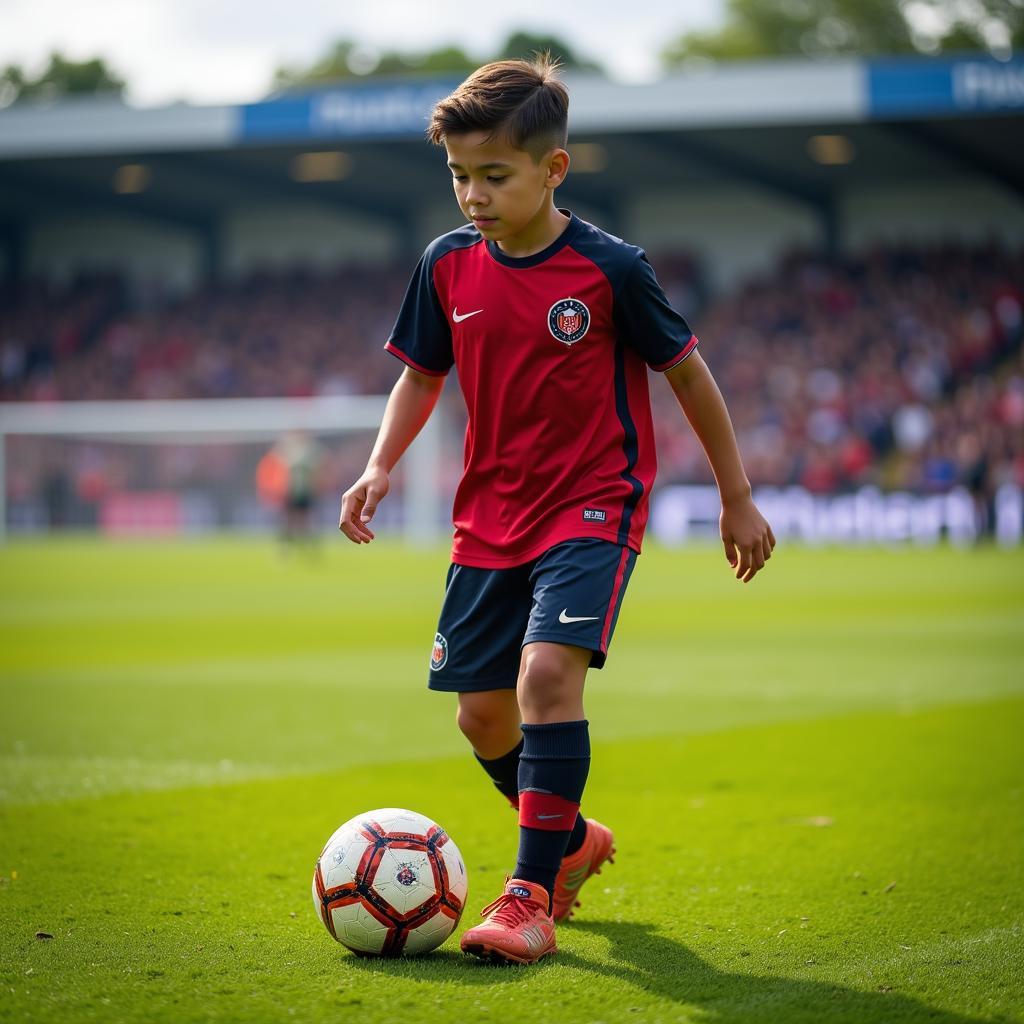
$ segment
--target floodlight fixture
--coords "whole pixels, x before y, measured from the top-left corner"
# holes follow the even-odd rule
[[[145,191],[150,183],[152,175],[149,167],[143,164],[132,163],[120,165],[114,173],[112,184],[114,192],[124,195],[141,193]]]
[[[819,134],[810,137],[807,142],[807,150],[810,158],[819,164],[827,166],[836,166],[849,164],[854,159],[855,151],[853,143],[847,136],[840,134]]]
[[[302,183],[327,182],[341,181],[351,173],[352,159],[348,154],[341,151],[334,150],[299,153],[293,158],[290,165],[290,175],[296,181]]]

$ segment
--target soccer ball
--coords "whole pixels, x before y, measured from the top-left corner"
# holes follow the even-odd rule
[[[333,938],[359,955],[393,956],[428,952],[442,943],[458,925],[469,888],[464,863],[456,845],[442,828],[425,816],[405,809],[385,808],[363,813],[346,822],[330,837],[318,858],[313,876],[312,895],[317,914]]]

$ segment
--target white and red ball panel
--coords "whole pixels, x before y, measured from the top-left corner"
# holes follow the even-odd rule
[[[322,923],[327,927],[326,912],[322,898],[322,885],[319,873],[319,863],[314,871],[312,882],[312,897],[315,910]]]
[[[437,824],[421,814],[398,808],[383,808],[356,816],[337,829],[325,845],[314,874],[312,894],[317,913],[329,932],[340,942],[359,953],[383,955],[426,952],[443,942],[457,925],[465,903],[468,888],[465,867],[457,847]]]
[[[437,889],[435,882],[435,871],[428,848],[425,844],[420,849],[388,847],[384,850],[372,874],[371,884],[374,890],[388,906],[394,909],[403,919],[436,895]]]
[[[443,905],[437,908],[434,914],[421,924],[407,930],[403,952],[409,954],[426,953],[436,948],[453,932],[461,915],[453,912]]]
[[[334,933],[340,942],[357,952],[380,954],[383,950],[393,926],[374,913],[370,906],[360,900],[351,904],[332,907],[330,911],[334,927]]]
[[[347,825],[336,831],[327,844],[319,859],[321,874],[325,889],[330,890],[340,886],[351,885],[356,882],[361,865],[372,845],[372,841],[360,828]]]
[[[465,904],[468,891],[468,881],[466,869],[460,852],[449,836],[437,846],[437,851],[446,870],[448,891],[460,907]]]
[[[374,823],[387,833],[401,833],[426,837],[431,829],[437,827],[433,821],[425,816],[406,809],[396,808],[383,808],[358,815],[347,824],[359,824],[367,826]]]

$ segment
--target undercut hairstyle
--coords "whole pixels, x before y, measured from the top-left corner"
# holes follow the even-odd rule
[[[480,131],[487,132],[489,140],[503,138],[514,148],[527,151],[537,163],[549,150],[566,147],[569,95],[557,74],[559,65],[547,52],[530,60],[503,60],[484,65],[467,78],[454,92],[435,105],[427,131],[428,139],[436,145],[442,145],[446,137]]]

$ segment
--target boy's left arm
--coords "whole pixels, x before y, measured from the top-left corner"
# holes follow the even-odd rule
[[[730,417],[720,391],[710,371],[698,352],[694,351],[691,355],[665,373],[679,403],[702,444],[716,478],[722,504],[720,527],[726,557],[738,578],[747,583],[764,567],[776,543],[770,526],[758,510],[751,497],[751,487],[743,466]]]

